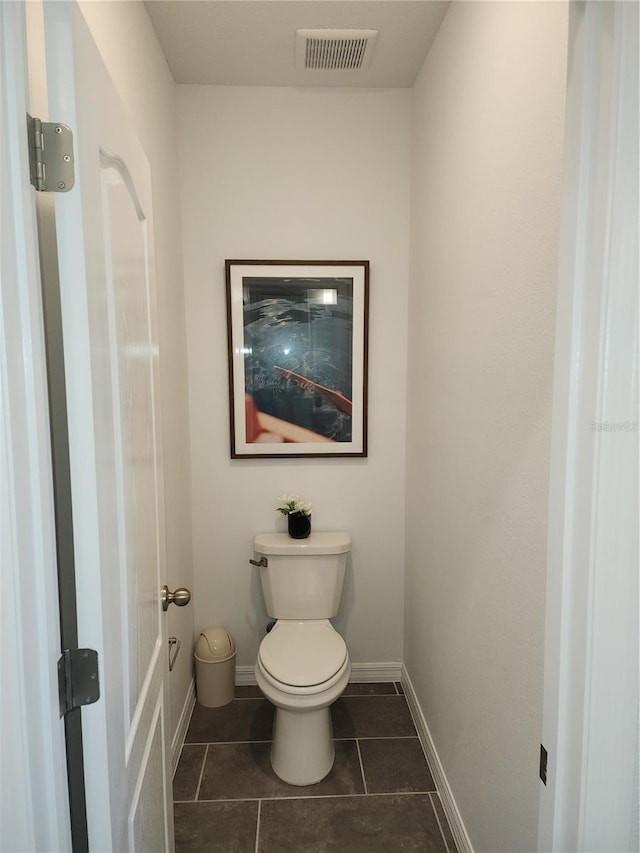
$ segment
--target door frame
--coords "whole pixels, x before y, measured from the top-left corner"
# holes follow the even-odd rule
[[[5,849],[71,849],[64,726],[59,716],[57,671],[60,643],[52,465],[49,428],[48,394],[34,192],[29,182],[26,125],[28,81],[25,11],[24,3],[0,3],[0,98],[0,146],[2,150],[0,208],[2,223],[0,310],[0,425],[1,509],[0,516],[3,604],[2,614],[3,652],[0,662],[2,692],[1,715],[4,731],[11,734],[2,740],[2,784],[1,791],[3,815],[10,818],[0,820],[0,848]]]
[[[545,652],[545,685],[542,740],[549,758],[546,787],[541,784],[538,851],[628,849],[622,824],[631,832],[634,788],[633,741],[638,747],[638,463],[637,312],[631,311],[638,275],[638,6],[634,3],[571,2],[565,146],[564,204],[560,246],[551,460]]]

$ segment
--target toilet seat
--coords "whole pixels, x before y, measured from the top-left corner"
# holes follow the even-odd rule
[[[290,621],[284,620],[276,622],[272,630],[263,640],[259,648],[258,660],[264,675],[274,686],[287,692],[300,693],[314,692],[326,689],[339,680],[345,667],[350,665],[346,642],[327,620]]]

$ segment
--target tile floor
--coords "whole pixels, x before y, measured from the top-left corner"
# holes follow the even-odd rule
[[[336,758],[332,771],[321,783],[306,787],[291,786],[278,779],[271,769],[269,757],[273,709],[256,687],[237,687],[235,701],[220,709],[209,709],[196,704],[174,780],[176,853],[366,853],[408,851],[418,853],[456,853],[456,849],[400,685],[383,683],[375,684],[351,684],[332,708]]]

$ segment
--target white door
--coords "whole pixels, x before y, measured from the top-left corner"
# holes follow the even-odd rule
[[[76,4],[45,2],[45,36],[50,118],[72,128],[75,140],[75,188],[55,198],[58,245],[69,439],[78,616],[78,645],[98,650],[102,696],[98,702],[82,711],[89,850],[152,853],[173,849],[167,691],[167,637],[160,596],[165,574],[161,450],[159,442],[158,357],[155,312],[151,179],[148,163]]]
[[[26,54],[24,8],[18,3],[0,3],[0,590],[0,851],[70,850],[71,840],[68,825],[69,806],[65,784],[65,730],[58,713],[57,660],[60,654],[50,441],[47,411],[47,382],[43,335],[34,193],[30,185],[25,117],[27,109]]]

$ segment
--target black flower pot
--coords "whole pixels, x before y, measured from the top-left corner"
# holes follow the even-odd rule
[[[303,513],[290,513],[288,516],[288,534],[291,538],[298,539],[303,539],[308,537],[311,532],[311,516]]]

